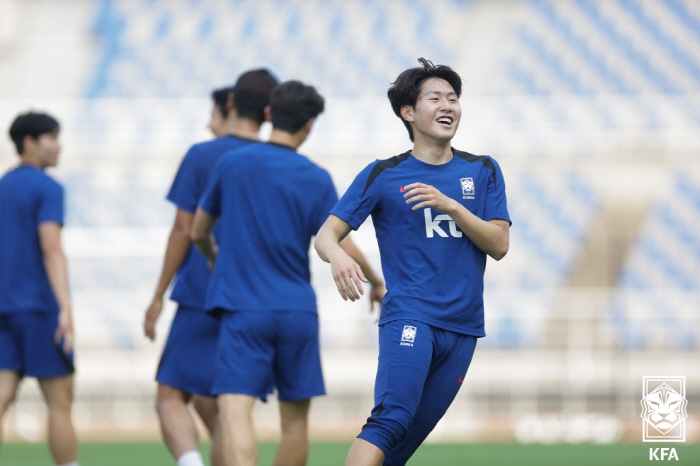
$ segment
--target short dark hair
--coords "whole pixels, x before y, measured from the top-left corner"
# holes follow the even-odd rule
[[[405,105],[410,105],[415,109],[422,85],[424,81],[430,78],[440,78],[450,83],[458,98],[461,94],[462,83],[460,77],[450,66],[440,65],[434,65],[432,62],[421,57],[417,61],[422,65],[419,67],[411,68],[402,72],[392,84],[387,93],[389,99],[394,112],[402,121],[408,130],[411,141],[414,140],[413,132],[409,122],[403,119],[401,115],[401,107]]]
[[[13,122],[9,130],[9,134],[17,149],[17,153],[21,155],[24,151],[24,138],[28,135],[37,140],[42,134],[53,133],[57,133],[60,128],[58,121],[48,114],[35,112],[29,112],[18,115]]]
[[[272,123],[273,127],[293,134],[298,132],[310,119],[315,117],[324,111],[324,99],[313,87],[296,80],[292,80],[279,85],[273,89],[270,100],[270,108]]]
[[[269,104],[271,90],[278,84],[278,80],[266,69],[255,69],[247,72],[241,75],[238,79],[232,90],[234,95],[233,99],[236,110],[239,117],[251,119],[262,124],[265,120],[264,110]]]
[[[226,118],[228,114],[227,104],[229,96],[233,91],[233,87],[225,87],[223,88],[216,89],[211,93],[211,97],[214,104],[219,110],[223,117]]]

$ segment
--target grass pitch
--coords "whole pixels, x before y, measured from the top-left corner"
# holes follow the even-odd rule
[[[407,466],[466,466],[470,465],[491,466],[634,466],[648,464],[650,448],[675,448],[679,461],[672,460],[674,464],[700,465],[700,444],[625,444],[600,446],[596,445],[574,445],[562,444],[549,446],[509,444],[424,444],[409,462]],[[80,445],[80,466],[172,466],[176,463],[162,443],[85,443]],[[0,466],[48,466],[52,463],[46,444],[6,443],[0,449]],[[313,443],[311,447],[308,466],[343,466],[350,443]],[[259,466],[271,466],[276,444],[265,443],[260,445]],[[208,444],[202,447],[203,455],[208,455]]]

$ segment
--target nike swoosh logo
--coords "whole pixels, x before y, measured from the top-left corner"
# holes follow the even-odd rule
[[[406,191],[402,185],[400,188],[400,192],[404,192]]]

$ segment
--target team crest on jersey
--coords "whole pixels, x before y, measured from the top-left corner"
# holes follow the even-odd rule
[[[466,178],[461,178],[460,181],[462,190],[462,194],[464,199],[474,199],[475,191],[475,187],[473,179],[474,178],[468,177]]]
[[[399,343],[403,346],[413,346],[416,336],[417,328],[414,326],[405,325],[402,332],[401,343]]]

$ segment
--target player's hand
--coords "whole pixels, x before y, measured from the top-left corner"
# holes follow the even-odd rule
[[[346,301],[349,299],[354,302],[359,299],[364,293],[362,282],[368,282],[363,273],[360,266],[348,255],[339,247],[335,255],[329,258],[332,274],[338,290],[342,298]]]
[[[58,325],[54,337],[54,342],[57,346],[62,343],[62,349],[64,353],[68,354],[72,351],[74,342],[74,335],[72,317],[72,313],[70,308],[60,308],[58,316]]]
[[[155,296],[153,300],[147,309],[145,314],[144,321],[144,332],[147,337],[152,341],[154,341],[156,336],[155,328],[157,320],[162,310],[163,304],[163,298],[160,296]]]
[[[387,291],[384,284],[377,286],[372,286],[369,296],[370,302],[370,313],[374,313],[375,309],[375,302],[376,304],[376,310],[375,323],[378,323],[381,316],[381,310],[383,298]]]
[[[446,196],[433,186],[418,182],[403,186],[407,192],[404,195],[407,204],[418,203],[412,207],[413,211],[423,208],[431,207],[439,211],[447,213],[455,208],[455,200]]]

